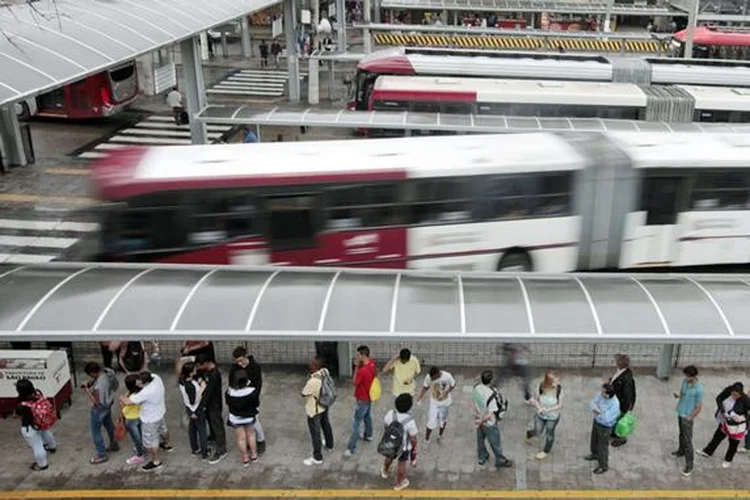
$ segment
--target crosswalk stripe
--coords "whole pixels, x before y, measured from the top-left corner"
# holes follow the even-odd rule
[[[100,153],[91,151],[87,151],[87,152],[80,153],[77,157],[81,159],[85,159],[89,160],[100,159],[107,157],[107,153]]]
[[[83,223],[77,222],[55,221],[25,220],[15,219],[0,219],[0,229],[15,229],[39,231],[57,231],[80,232],[93,232],[98,231],[99,225],[95,223]]]
[[[142,137],[134,136],[130,137],[117,135],[109,139],[112,142],[135,144],[169,145],[188,145],[192,143],[191,139],[171,138],[149,137]]]
[[[265,91],[249,90],[245,91],[241,90],[233,90],[213,89],[209,89],[206,93],[215,94],[238,95],[254,95],[271,96],[278,97],[283,95],[283,93]]]
[[[278,89],[283,90],[285,86],[273,83],[265,82],[256,82],[251,84],[243,81],[227,81],[213,88],[237,87],[246,88],[253,87],[269,89]]]
[[[49,262],[59,257],[54,255],[44,255],[22,254],[24,253],[14,254],[0,253],[0,264],[39,264]]]
[[[143,135],[161,137],[178,137],[176,138],[190,137],[190,131],[177,131],[153,129],[149,129],[129,128],[130,129],[119,130],[118,135],[124,134],[125,135]],[[210,139],[213,139],[221,137],[222,133],[212,132],[208,132],[206,136]]]
[[[250,96],[281,97],[285,93],[289,75],[287,71],[279,70],[259,70],[247,69],[237,71],[207,90],[207,94],[218,95]],[[306,78],[304,74],[300,74],[300,79]]]

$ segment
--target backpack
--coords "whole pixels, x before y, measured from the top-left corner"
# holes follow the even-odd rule
[[[324,372],[320,377],[321,381],[321,387],[318,399],[318,404],[326,409],[331,407],[334,403],[336,399],[336,389],[334,381],[328,372]]]
[[[103,369],[105,377],[106,376],[109,383],[109,391],[108,398],[109,402],[113,401],[115,395],[119,389],[119,381],[117,377],[116,372],[112,369],[104,367]]]
[[[486,403],[488,409],[493,400],[497,402],[497,409],[494,413],[495,418],[499,421],[503,419],[507,411],[508,407],[508,402],[496,388],[491,388],[492,394],[488,399]]]
[[[30,409],[33,417],[33,424],[35,428],[41,431],[45,431],[51,429],[57,421],[57,412],[53,404],[46,398],[44,396],[41,391],[37,390],[35,393],[35,400],[21,403]]]
[[[124,356],[122,358],[123,368],[128,372],[139,372],[143,365],[145,357],[145,352],[142,343],[139,341],[130,341],[126,343]]]
[[[378,453],[386,458],[395,459],[402,453],[404,447],[405,433],[405,425],[412,420],[411,416],[403,422],[399,422],[394,409],[389,412],[393,417],[393,421],[385,427],[384,433],[377,447]]]
[[[562,388],[562,387],[559,383],[556,388],[556,399],[559,401],[560,396]],[[539,388],[539,395],[541,396],[543,393],[543,383],[540,383]]]

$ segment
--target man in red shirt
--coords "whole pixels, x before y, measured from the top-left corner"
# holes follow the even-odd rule
[[[364,419],[365,426],[364,435],[365,441],[372,441],[373,437],[373,428],[372,424],[370,390],[371,386],[376,375],[376,367],[374,361],[370,359],[370,349],[366,346],[359,346],[356,351],[356,364],[352,379],[355,386],[355,390],[354,394],[356,401],[353,422],[352,434],[347,449],[343,455],[348,457],[354,455],[359,437],[360,425]]]

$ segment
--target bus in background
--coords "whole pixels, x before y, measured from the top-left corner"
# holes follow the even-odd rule
[[[743,135],[697,134],[616,133],[575,135],[536,134],[435,137],[241,145],[138,148],[118,151],[94,166],[93,179],[103,210],[100,260],[112,261],[266,265],[315,265],[493,271],[518,270],[549,272],[626,268],[746,264],[750,260],[750,137]]]
[[[51,91],[18,103],[15,108],[19,118],[25,119],[34,116],[73,119],[85,119],[105,117],[114,115],[136,100],[139,88],[135,60],[113,69],[92,75],[81,80],[58,88]]]
[[[734,27],[700,26],[695,28],[693,40],[693,57],[704,59],[717,59],[745,61],[750,60],[750,30]],[[672,44],[676,57],[685,57],[685,44],[687,37],[687,29],[674,33]]]

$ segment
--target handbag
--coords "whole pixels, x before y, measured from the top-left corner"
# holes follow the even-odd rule
[[[375,377],[372,382],[369,391],[369,397],[372,402],[378,401],[382,394],[382,387],[379,378]]]
[[[122,441],[125,437],[127,432],[125,425],[124,418],[121,414],[116,423],[114,435],[116,441],[118,442]]]
[[[615,429],[615,434],[620,438],[624,438],[631,434],[635,429],[637,425],[637,417],[631,412],[627,412],[617,423]]]

